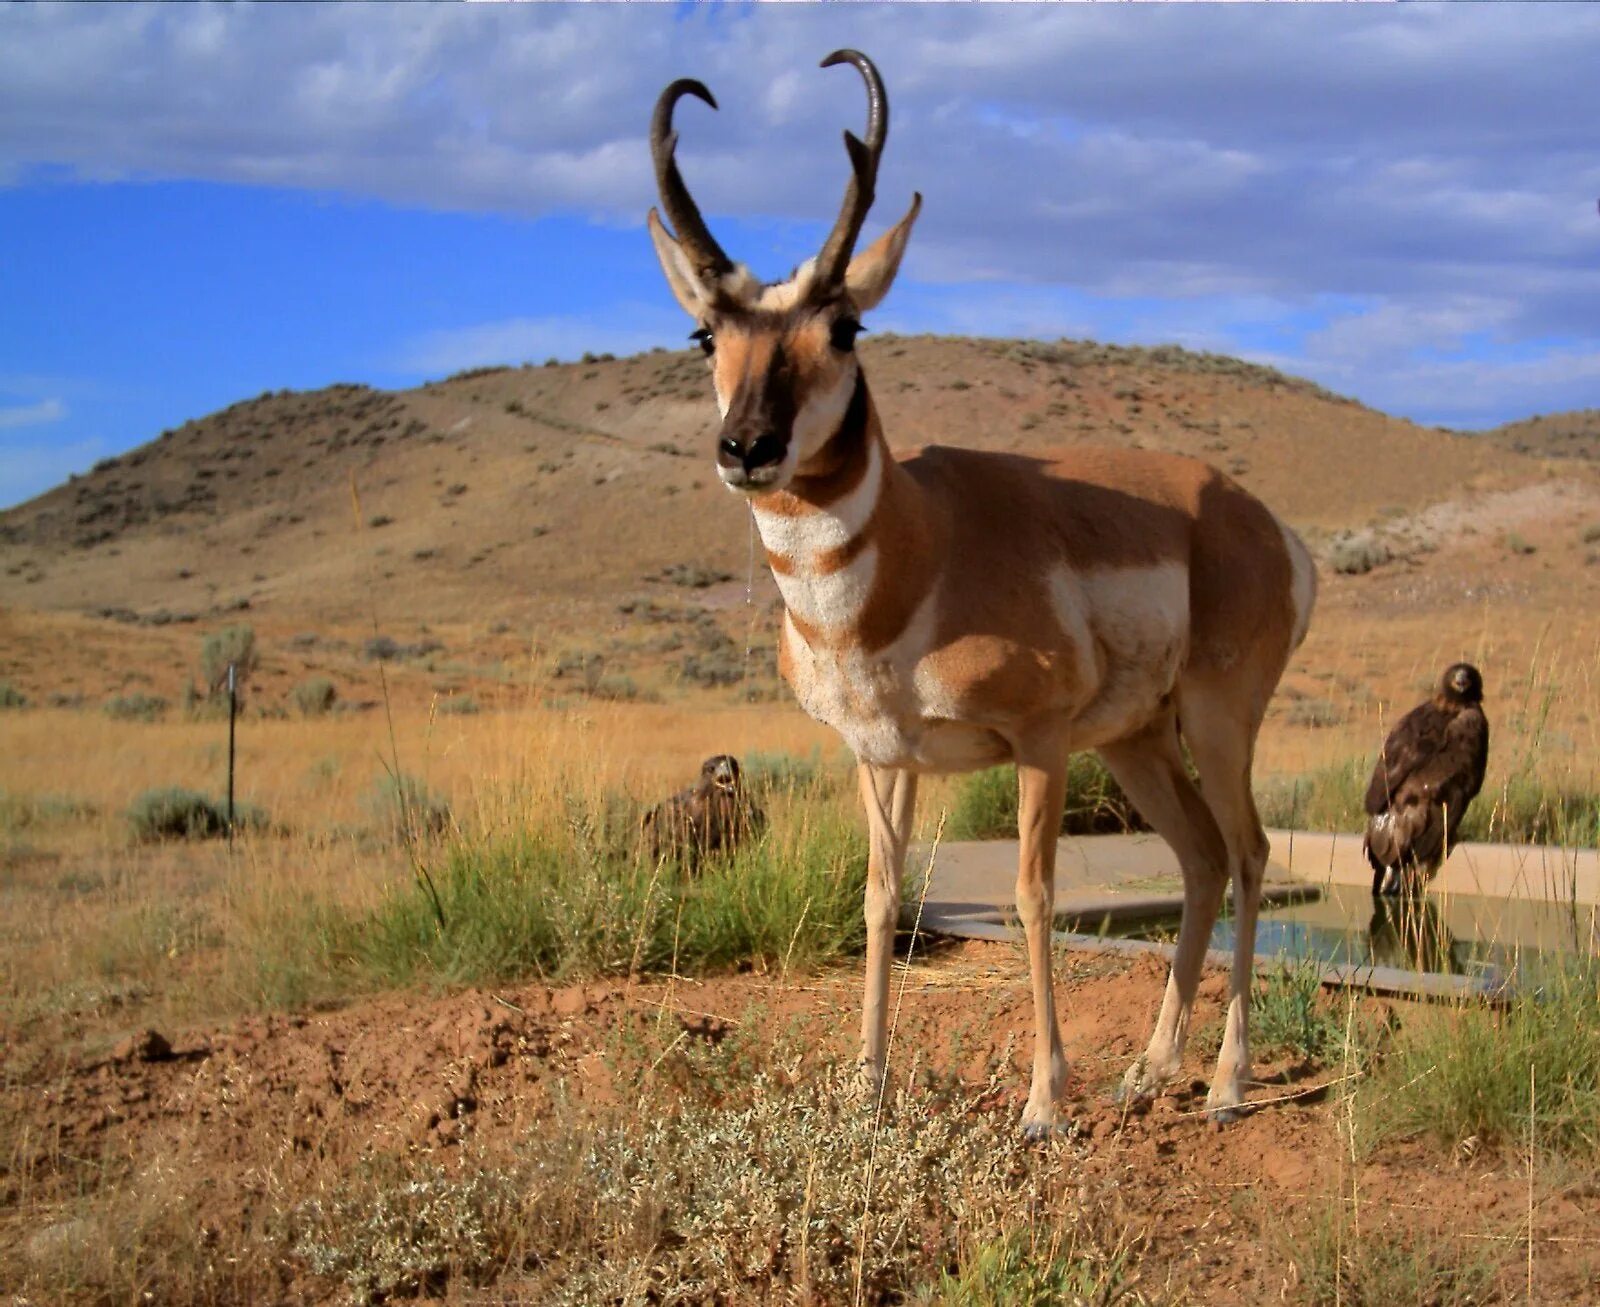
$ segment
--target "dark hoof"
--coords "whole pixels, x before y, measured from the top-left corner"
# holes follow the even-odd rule
[[[1021,1127],[1024,1139],[1027,1143],[1038,1146],[1044,1146],[1055,1140],[1068,1138],[1072,1131],[1071,1123],[1060,1122],[1052,1125],[1036,1124],[1026,1124]]]
[[[1112,1092],[1111,1100],[1114,1105],[1126,1111],[1137,1111],[1148,1107],[1157,1095],[1156,1089],[1134,1088],[1122,1081]]]
[[[1231,1106],[1212,1108],[1206,1108],[1206,1120],[1219,1127],[1233,1124],[1243,1119],[1250,1114],[1250,1108],[1248,1104],[1240,1104]]]

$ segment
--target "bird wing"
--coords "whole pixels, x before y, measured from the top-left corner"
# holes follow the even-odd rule
[[[1370,781],[1365,800],[1365,809],[1369,816],[1375,816],[1390,808],[1407,780],[1444,742],[1446,725],[1445,714],[1430,700],[1419,705],[1400,719],[1386,740]]]

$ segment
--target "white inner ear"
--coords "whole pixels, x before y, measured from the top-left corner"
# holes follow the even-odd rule
[[[709,302],[710,297],[681,246],[674,242],[669,247],[668,254],[672,261],[674,269],[686,292],[692,295],[697,302],[699,310],[703,310]]]

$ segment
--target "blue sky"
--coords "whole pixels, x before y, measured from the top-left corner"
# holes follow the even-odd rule
[[[894,117],[869,236],[922,190],[927,200],[899,285],[870,325],[885,329],[1182,343],[1268,361],[1398,414],[1465,427],[1600,402],[1600,81],[1600,14],[1588,6],[736,7],[507,6],[0,8],[0,505],[18,501],[169,426],[264,390],[353,380],[398,387],[473,365],[681,344],[687,328],[662,284],[641,225],[653,191],[644,131],[656,92],[676,75],[706,79],[723,111],[686,103],[679,112],[683,168],[726,248],[773,276],[813,251],[843,192],[842,127],[860,128],[864,102],[852,71],[814,66],[839,44],[872,52],[887,77]]]

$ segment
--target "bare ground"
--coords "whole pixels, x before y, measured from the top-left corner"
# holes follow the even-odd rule
[[[339,1171],[373,1155],[433,1156],[471,1166],[487,1146],[551,1127],[559,1103],[564,1129],[674,1111],[695,1065],[676,1058],[686,1044],[729,1046],[729,1071],[761,1063],[777,1044],[805,1050],[794,1074],[816,1074],[853,1053],[858,978],[852,969],[811,977],[736,976],[383,996],[333,1012],[251,1018],[216,1028],[131,1036],[105,1057],[53,1048],[44,1029],[5,1031],[10,1057],[3,1112],[13,1123],[4,1176],[8,1213],[0,1247],[7,1282],[51,1293],[42,1271],[61,1242],[94,1237],[96,1214],[75,1199],[91,1175],[148,1175],[152,1159],[165,1158],[181,1170],[190,1238],[226,1253],[260,1240],[284,1198],[285,1176]],[[1113,1106],[1107,1089],[1144,1040],[1164,983],[1164,963],[1063,954],[1056,986],[1073,1073],[1073,1135],[1054,1144],[1139,1249],[1135,1284],[1154,1302],[1305,1301],[1311,1232],[1341,1205],[1367,1233],[1394,1231],[1489,1265],[1492,1291],[1471,1301],[1589,1302],[1600,1265],[1600,1183],[1513,1156],[1450,1154],[1425,1143],[1392,1144],[1354,1162],[1339,1122],[1349,1103],[1339,1067],[1282,1061],[1258,1064],[1257,1112],[1224,1130],[1202,1117],[1204,1056],[1192,1046],[1178,1090],[1130,1113]],[[1011,1067],[973,1111],[1014,1120],[1025,1095],[1032,1015],[1015,947],[967,943],[939,949],[911,969],[895,1031],[894,1077],[951,1076],[982,1087],[997,1058]],[[335,1299],[341,1288],[282,1256],[274,1294],[284,1301]],[[1217,1020],[1226,977],[1207,976],[1197,1025]],[[493,1286],[508,1301],[518,1297],[519,1270],[508,1267]]]

